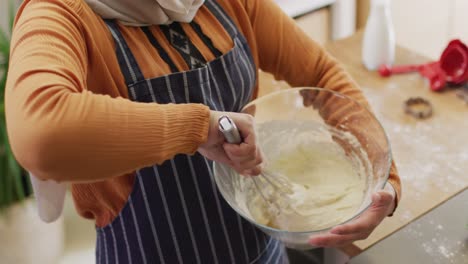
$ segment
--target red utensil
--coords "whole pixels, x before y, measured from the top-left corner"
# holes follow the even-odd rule
[[[446,86],[447,80],[446,82],[447,78],[445,72],[441,69],[440,64],[439,62],[433,62],[431,63],[425,64],[420,67],[419,72],[420,74],[428,80],[430,85],[430,89],[434,91],[438,91],[442,89]]]
[[[388,77],[393,74],[399,74],[403,73],[414,72],[419,71],[419,67],[420,69],[421,65],[402,65],[390,67],[386,65],[381,65],[378,70],[381,76]]]
[[[443,52],[439,61],[440,63],[440,68],[446,73],[447,81],[454,84],[462,84],[468,80],[468,47],[463,43],[457,39],[451,41],[448,46]]]
[[[439,60],[439,61],[416,65],[402,65],[391,67],[385,65],[381,65],[378,70],[379,74],[384,77],[387,77],[393,74],[398,74],[412,72],[419,72],[424,77],[429,80],[431,90],[438,91],[445,87],[448,82],[457,85],[464,83],[468,81],[468,49],[466,45],[457,39],[451,41],[443,52]]]

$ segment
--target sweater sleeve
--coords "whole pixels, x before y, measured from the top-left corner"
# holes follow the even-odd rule
[[[58,181],[94,181],[125,174],[140,168],[165,161],[179,153],[191,154],[207,139],[209,122],[209,109],[205,106],[197,104],[165,105],[133,102],[124,98],[117,98],[93,93],[87,90],[86,83],[88,62],[87,57],[87,46],[79,19],[79,12],[73,2],[60,0],[42,1],[31,0],[22,6],[17,16],[11,46],[10,68],[6,91],[6,116],[8,133],[14,154],[22,166],[41,179],[52,179]]]
[[[262,70],[272,73],[276,79],[284,80],[294,87],[302,87],[306,86],[327,88],[349,96],[370,109],[369,105],[358,86],[331,55],[326,52],[320,45],[312,40],[297,26],[295,22],[280,9],[273,0],[245,0],[244,5],[253,28],[259,55],[259,66]],[[389,180],[396,192],[396,203],[401,198],[401,185],[395,164],[392,163]],[[330,104],[327,112],[335,114],[340,107],[340,113],[347,112],[342,109],[348,106]],[[324,119],[333,118],[331,114]]]

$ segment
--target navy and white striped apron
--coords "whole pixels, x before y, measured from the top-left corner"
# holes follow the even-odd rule
[[[197,152],[194,156],[178,155],[162,164],[144,168],[138,171],[134,186],[126,204],[118,216],[109,225],[97,229],[96,263],[170,263],[288,263],[283,244],[266,235],[236,213],[226,202],[217,190],[212,173],[212,163]],[[202,103],[214,110],[239,112],[250,99],[256,78],[255,66],[248,44],[233,22],[214,0],[208,0],[204,3],[227,31],[233,40],[234,46],[230,51],[203,65],[185,72],[174,72],[168,75],[152,79],[145,79],[132,53],[115,23],[111,21],[105,21],[115,41],[117,57],[129,91],[130,99],[135,101],[161,104],[172,103]],[[160,53],[162,58],[173,68],[174,64],[149,34],[148,28],[141,28],[147,35],[148,39]],[[204,35],[200,29],[196,33]],[[199,37],[206,40],[206,36]]]

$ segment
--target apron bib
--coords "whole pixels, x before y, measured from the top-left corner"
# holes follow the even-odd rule
[[[97,229],[96,263],[144,263],[284,263],[288,262],[284,247],[279,241],[273,239],[239,216],[225,201],[217,189],[212,173],[212,162],[196,152],[194,156],[178,155],[160,165],[156,165],[138,170],[133,189],[122,211],[109,225]],[[163,104],[172,103],[203,103],[213,110],[239,112],[245,104],[249,102],[257,76],[253,58],[246,40],[238,30],[233,22],[215,1],[207,0],[205,5],[224,27],[233,40],[234,46],[229,52],[222,54],[216,50],[197,24],[191,23],[196,32],[217,57],[215,60],[205,63],[189,55],[183,56],[191,70],[177,73],[177,68],[151,34],[148,28],[142,28],[148,39],[172,70],[173,74],[151,79],[145,79],[132,53],[114,21],[105,21],[114,39],[117,57],[128,88],[130,99],[134,101]],[[177,34],[180,25],[174,23],[168,26],[161,26],[161,30],[166,34]]]

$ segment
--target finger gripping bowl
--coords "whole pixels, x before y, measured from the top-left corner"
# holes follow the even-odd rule
[[[324,134],[328,131],[340,131],[351,134],[358,141],[359,149],[355,149],[355,145],[338,138],[330,137],[343,149],[347,156],[354,151],[363,153],[368,160],[365,172],[359,175],[365,183],[359,192],[363,192],[361,204],[357,210],[344,220],[331,226],[327,226],[314,230],[291,231],[278,229],[258,222],[254,219],[241,199],[236,198],[236,194],[241,182],[246,180],[245,176],[240,175],[228,166],[214,161],[213,165],[214,179],[221,194],[226,201],[237,213],[267,234],[274,238],[282,241],[289,247],[299,249],[307,249],[314,248],[308,242],[313,235],[323,234],[329,231],[334,226],[348,222],[359,216],[370,206],[372,193],[382,189],[387,181],[391,165],[391,152],[388,139],[381,125],[374,115],[363,105],[345,95],[326,89],[305,87],[288,89],[272,93],[257,99],[245,106],[242,112],[253,115],[257,127],[272,122],[280,124],[279,129],[283,121],[286,127],[291,121],[306,126],[311,124],[315,127],[323,127]],[[268,135],[268,133],[278,133],[274,128],[257,134],[260,148],[264,150],[267,161],[270,151],[274,148],[281,146],[282,142],[274,142],[262,140],[262,136]]]

